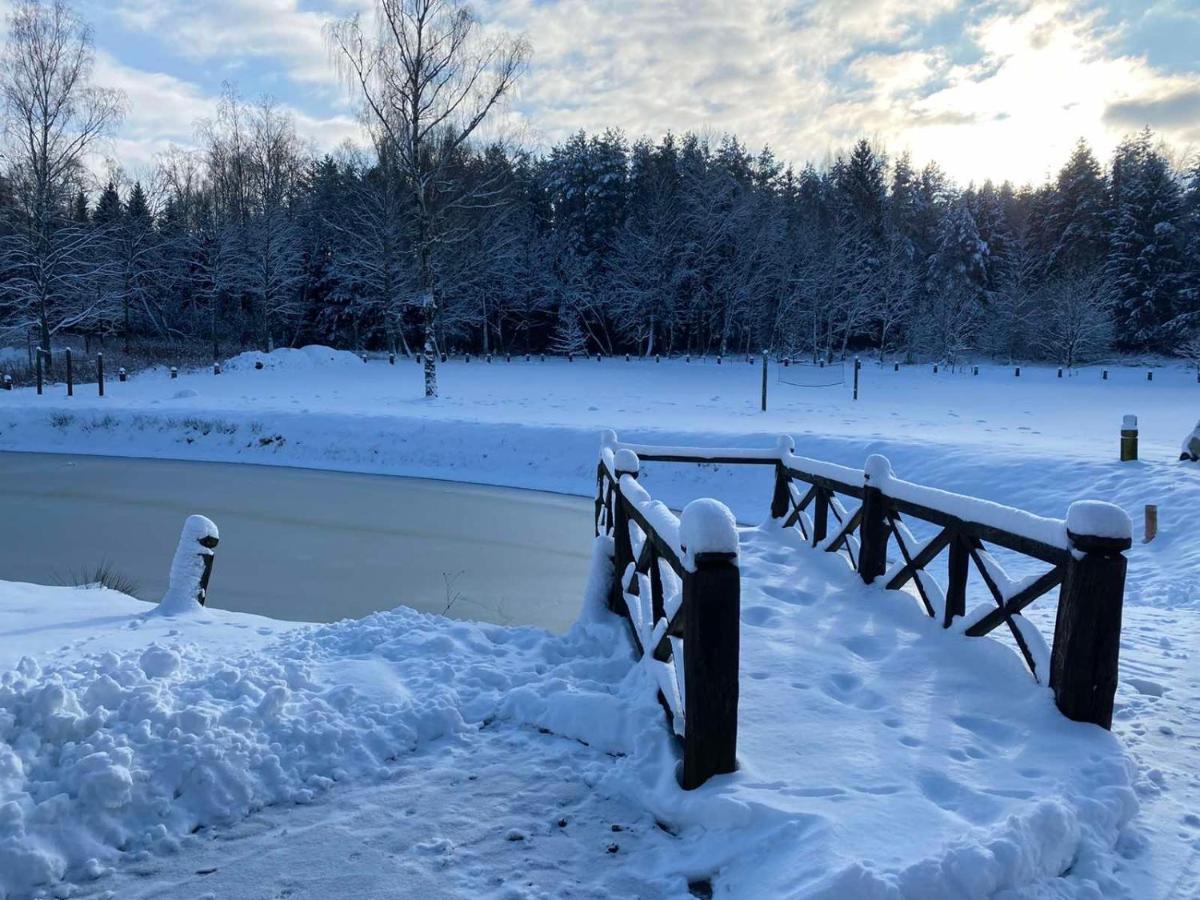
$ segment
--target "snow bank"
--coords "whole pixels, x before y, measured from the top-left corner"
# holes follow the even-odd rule
[[[362,368],[364,364],[361,358],[352,352],[339,350],[320,345],[309,345],[301,348],[279,348],[269,353],[258,351],[248,351],[231,358],[222,367],[224,372],[252,371],[266,369],[294,372],[304,372],[316,369],[330,368],[339,369]]]

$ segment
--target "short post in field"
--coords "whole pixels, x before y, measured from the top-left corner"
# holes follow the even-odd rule
[[[1156,504],[1146,504],[1144,508],[1144,533],[1143,542],[1146,543],[1153,541],[1157,534],[1158,528],[1158,508]]]
[[[933,366],[933,374],[938,374],[939,368],[938,364],[936,362]]]
[[[175,366],[170,366],[170,378],[173,380],[178,378],[178,368]]]
[[[360,358],[365,365],[368,361],[368,358],[366,353],[365,352],[360,354]]]
[[[1122,462],[1138,460],[1138,423],[1136,415],[1127,414],[1123,418],[1120,443],[1120,458]]]
[[[977,365],[973,366],[973,376],[978,376],[979,372],[979,368]]]
[[[854,361],[853,372],[853,400],[857,402],[859,395],[859,380],[861,368],[861,361],[857,356]]]
[[[1057,378],[1061,379],[1062,377],[1063,379],[1063,370],[1061,366],[1057,368]]]
[[[712,776],[736,771],[740,652],[740,578],[736,523],[729,509],[714,499],[701,499],[688,504],[681,517],[680,534],[685,568],[682,587],[684,618],[684,683],[685,729],[682,786],[687,791],[698,787]]]
[[[627,475],[636,480],[640,470],[640,462],[633,450],[621,449],[616,451],[614,458],[614,470],[615,480],[613,506],[614,576],[612,588],[609,599],[609,610],[619,615],[626,615],[624,595],[624,575],[629,565],[634,562],[632,545],[630,536],[628,515],[620,498],[620,483],[623,476]]]
[[[1014,370],[1014,376],[1016,377],[1020,377],[1021,371],[1019,366],[1016,366]]]
[[[1103,369],[1102,372],[1102,380],[1107,381],[1108,379],[1109,374],[1107,369]]]
[[[123,367],[119,367],[118,372],[118,378],[120,382],[127,382],[127,370]]]
[[[103,397],[105,393],[105,385],[104,362],[103,353],[97,353],[97,374],[98,396]]]
[[[768,375],[768,349],[762,350],[762,368],[761,391],[761,410],[766,413],[767,409]]]
[[[662,360],[660,360],[660,356],[659,354],[655,354],[655,362],[658,363]]]
[[[43,394],[44,385],[43,366],[43,352],[42,348],[38,347],[35,354],[36,362],[36,392],[39,396]]]
[[[3,389],[9,391],[13,390],[13,379],[11,374],[5,374],[3,380]]]
[[[70,348],[66,348],[64,352],[65,358],[66,379],[67,391],[67,397],[73,396],[74,390],[73,363],[72,352]]]
[[[168,589],[159,606],[159,612],[164,615],[174,615],[194,610],[197,605],[206,606],[207,593],[215,555],[215,549],[219,543],[219,533],[215,523],[202,515],[193,515],[186,518],[171,566]]]
[[[1066,573],[1061,589],[1052,651],[1049,683],[1060,711],[1069,718],[1110,729],[1118,674],[1120,633],[1127,563],[1124,553],[1131,545],[1131,522],[1120,507],[1097,501],[1081,501],[1071,505],[1067,517],[1068,536],[1074,552],[1068,556]]]
[[[389,365],[396,365],[396,355],[394,351],[389,351],[388,357]]]
[[[885,514],[885,501],[883,489],[892,473],[890,462],[882,455],[874,454],[868,457],[864,467],[864,484],[860,526],[859,530],[860,546],[858,563],[860,577],[867,585],[884,574],[887,568],[887,547],[889,535]]]
[[[221,371],[221,366],[219,362],[213,362],[213,375],[220,375],[222,370]]]
[[[900,368],[899,362],[895,362],[894,365],[894,372],[899,372]]]
[[[1153,379],[1153,371],[1148,371],[1147,374],[1147,381],[1152,381]]]

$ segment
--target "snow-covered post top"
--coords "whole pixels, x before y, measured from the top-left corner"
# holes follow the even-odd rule
[[[636,479],[640,472],[640,461],[637,455],[632,449],[623,448],[616,451],[614,458],[614,469],[618,482],[623,475],[630,475]]]
[[[736,520],[727,506],[715,499],[703,498],[690,502],[683,511],[679,529],[679,539],[684,565],[691,571],[695,571],[699,557],[716,555],[736,562],[738,555],[738,540]]]
[[[1129,461],[1136,461],[1138,457],[1138,423],[1136,415],[1127,414],[1123,416],[1120,444],[1120,458],[1122,462]]]
[[[778,461],[775,467],[773,491],[771,505],[771,517],[775,520],[786,520],[792,510],[790,480],[786,467],[794,454],[795,442],[789,435],[780,435],[776,442],[776,453]]]
[[[1180,460],[1193,462],[1200,461],[1200,424],[1199,422],[1184,441],[1181,450]]]
[[[1085,500],[1072,503],[1068,510],[1066,522],[1068,536],[1073,546],[1078,550],[1086,552],[1122,552],[1132,545],[1132,522],[1127,513],[1116,505],[1101,501]]]
[[[883,489],[894,474],[890,462],[887,457],[879,454],[872,454],[867,459],[864,465],[864,479],[867,486]]]
[[[175,615],[188,612],[206,604],[206,594],[215,554],[215,549],[219,542],[219,533],[216,525],[209,519],[200,515],[191,515],[185,522],[171,566],[168,589],[159,605],[158,611],[164,615]]]

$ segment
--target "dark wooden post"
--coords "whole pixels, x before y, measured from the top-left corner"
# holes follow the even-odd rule
[[[67,390],[67,396],[72,398],[74,391],[73,364],[72,352],[70,348],[65,348],[65,355],[66,380]]]
[[[1020,377],[1021,371],[1019,366],[1015,367],[1014,372],[1015,377]]]
[[[686,570],[683,575],[685,716],[683,787],[686,791],[700,786],[712,776],[736,771],[740,651],[740,576],[738,564],[736,524],[730,511],[715,500],[698,500],[685,508],[680,530],[681,538],[690,533],[703,535],[704,544],[684,548]],[[693,530],[689,522],[699,517],[706,520]]]
[[[853,374],[853,400],[857,402],[859,395],[859,380],[861,368],[861,361],[857,356],[854,361]]]
[[[105,383],[104,366],[103,353],[97,353],[97,372],[98,394],[102,398],[105,393]]]
[[[1153,379],[1153,371],[1148,371],[1147,374],[1147,381],[1152,381]]]
[[[629,531],[629,519],[620,490],[620,482],[623,475],[629,475],[636,480],[639,473],[640,463],[636,455],[629,449],[616,450],[614,458],[615,480],[613,503],[614,575],[612,588],[609,599],[609,610],[617,614],[627,617],[628,613],[624,598],[624,574],[630,563],[634,562],[632,546]]]
[[[880,455],[872,455],[867,459],[864,471],[864,487],[859,534],[860,538],[859,573],[863,581],[869,584],[885,573],[887,566],[887,546],[889,534],[885,516],[886,502],[882,489],[891,473],[890,461]]]
[[[1124,415],[1122,424],[1120,444],[1120,461],[1136,461],[1138,457],[1138,424],[1136,415]]]
[[[3,380],[3,386],[4,390],[9,391],[13,390],[13,379],[11,374],[5,374]]]
[[[214,362],[213,367],[213,375],[220,375],[222,370],[221,371],[221,366],[219,362]]]
[[[43,349],[38,347],[35,354],[36,360],[36,392],[39,396],[43,394],[44,385],[43,366]]]
[[[785,465],[778,462],[775,467],[775,479],[770,511],[772,519],[783,520],[787,518],[791,507],[790,482]]]
[[[812,544],[814,548],[818,546],[828,538],[829,493],[823,488],[817,487],[814,494],[814,503]]]
[[[127,372],[124,366],[118,368],[118,380],[121,382],[126,382],[127,378]]]
[[[1102,380],[1108,381],[1108,371],[1109,370],[1106,369],[1102,370]]]
[[[389,365],[396,365],[396,355],[394,351],[389,351],[388,357]]]
[[[175,366],[170,366],[170,378],[173,380],[178,378],[178,368]]]
[[[192,515],[186,521],[172,562],[168,588],[159,605],[159,613],[171,616],[187,612],[197,605],[205,607],[216,547],[219,543],[219,533],[215,524],[204,516]]]
[[[970,547],[967,538],[960,534],[955,534],[950,541],[948,557],[948,576],[943,623],[943,627],[950,628],[954,618],[964,616],[966,612],[966,590],[969,573]],[[913,576],[919,578],[922,573],[918,572]]]
[[[762,352],[762,375],[761,398],[761,410],[766,413],[767,409],[768,379],[768,350],[764,349]]]
[[[1110,728],[1118,677],[1120,632],[1127,563],[1123,552],[1131,547],[1131,522],[1121,508],[1094,500],[1074,503],[1068,512],[1067,527],[1074,552],[1068,557],[1066,574],[1061,590],[1052,651],[1050,681],[1058,708],[1069,718]]]

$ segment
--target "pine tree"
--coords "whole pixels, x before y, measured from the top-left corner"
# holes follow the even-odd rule
[[[1046,268],[1050,273],[1061,274],[1091,267],[1101,262],[1107,250],[1106,186],[1100,167],[1085,140],[1079,139],[1068,161],[1058,175],[1055,191],[1048,212],[1048,225],[1053,241]]]
[[[1182,217],[1183,208],[1180,190],[1164,155],[1154,148],[1152,134],[1148,128],[1118,146],[1113,170],[1121,175],[1114,179],[1112,248],[1105,268],[1116,294],[1118,344],[1124,349],[1170,352],[1189,324],[1189,310],[1180,303],[1184,285],[1184,236]]]

